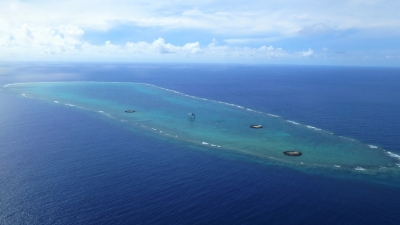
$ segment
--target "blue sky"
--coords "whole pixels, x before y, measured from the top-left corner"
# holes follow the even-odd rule
[[[0,60],[9,61],[108,61],[141,62],[257,63],[266,64],[311,64],[400,66],[400,17],[398,12],[400,1],[388,0],[338,0],[334,1],[294,0],[269,1],[235,0],[228,1],[216,0],[191,1],[175,0],[163,1],[131,0],[2,0],[0,4]]]

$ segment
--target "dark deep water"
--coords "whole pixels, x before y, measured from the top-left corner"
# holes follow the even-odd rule
[[[188,144],[129,130],[96,115],[76,109],[0,92],[0,224],[400,224],[400,188],[370,182],[344,174],[332,176],[323,171],[307,173],[284,167],[272,166],[243,157],[220,153],[211,153]],[[148,83],[200,97],[233,103],[317,127],[370,144],[376,145],[396,153],[400,154],[400,68],[282,66],[186,65],[126,64],[0,64],[0,85],[17,82],[56,81],[112,81]]]

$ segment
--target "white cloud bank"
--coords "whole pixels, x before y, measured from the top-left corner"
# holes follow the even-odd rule
[[[397,52],[386,52],[381,56],[374,53],[369,55],[363,52],[357,52],[354,54],[338,54],[325,48],[316,52],[311,47],[307,50],[290,52],[281,48],[271,46],[263,45],[256,47],[231,46],[228,44],[220,44],[217,40],[213,39],[210,43],[205,43],[193,42],[180,45],[176,45],[169,43],[161,37],[150,42],[127,42],[124,44],[115,44],[111,41],[106,41],[102,44],[98,45],[91,44],[83,39],[85,31],[79,27],[68,25],[62,25],[56,28],[51,28],[24,24],[19,27],[13,28],[11,33],[5,34],[0,34],[0,60],[5,61],[106,61],[133,62],[222,62],[245,63],[283,63],[285,64],[302,62],[308,64],[317,64],[337,60],[342,62],[338,64],[348,64],[348,58],[359,59],[362,65],[364,61],[377,62],[382,59],[391,60],[395,63],[399,60]]]
[[[183,29],[192,28],[207,30],[217,33],[236,34],[254,34],[267,33],[281,36],[294,35],[300,32],[304,34],[325,32],[335,29],[342,29],[384,28],[391,29],[400,28],[400,19],[398,15],[399,1],[395,0],[348,0],[326,1],[305,0],[301,1],[293,0],[274,1],[270,0],[260,1],[236,0],[229,1],[229,5],[224,0],[205,0],[201,1],[179,0],[155,0],[151,1],[145,0],[92,0],[88,1],[76,0],[59,0],[55,1],[43,0],[32,0],[28,1],[14,0],[1,0],[0,5],[0,30],[5,27],[1,25],[7,24],[11,26],[20,25],[28,22],[33,26],[57,27],[62,24],[74,25],[86,29],[108,30],[119,23],[128,23],[143,27],[159,27],[165,29]]]
[[[52,29],[44,27],[32,27],[27,24],[23,25],[15,29],[9,34],[0,34],[0,59],[31,60],[38,60],[79,59],[94,60],[98,59],[103,60],[115,60],[133,61],[143,59],[177,60],[182,61],[199,59],[203,60],[208,59],[213,59],[256,58],[256,59],[285,57],[290,54],[279,48],[263,46],[258,48],[242,47],[230,47],[225,45],[219,46],[215,39],[208,45],[201,46],[199,42],[187,43],[181,46],[171,44],[166,42],[163,38],[159,38],[151,42],[128,42],[123,45],[118,45],[114,44],[110,41],[106,41],[103,45],[93,45],[83,40],[84,30],[76,26],[61,26]]]
[[[321,49],[316,46],[303,46],[294,52],[275,47],[274,41],[307,36],[333,36],[346,30],[374,30],[374,32],[364,33],[378,38],[390,36],[396,38],[400,36],[400,18],[397,11],[400,6],[400,0],[348,0],[326,1],[304,0],[305,1],[287,0],[275,1],[269,0],[261,1],[233,0],[229,2],[218,0],[191,1],[187,0],[92,0],[88,1],[76,0],[60,0],[56,1],[42,0],[1,0],[0,5],[0,60],[119,60],[130,61],[145,60],[150,61],[165,60],[186,61],[190,60],[209,61],[226,61],[233,59],[263,62],[278,59],[311,59],[331,57],[344,57],[332,54],[328,51],[320,52],[311,49]],[[161,38],[153,40],[137,38],[134,40],[147,40],[146,42],[136,41],[123,44],[115,44],[112,38],[99,45],[94,44],[84,36],[85,32],[102,31],[111,31],[122,24],[131,27],[139,27],[161,33],[153,38],[162,37],[163,32],[176,31],[183,34],[195,30],[199,33],[206,33],[211,38],[216,36],[221,37],[225,44],[219,45],[215,42],[203,43],[198,40],[191,40],[184,44],[174,45]],[[399,52],[383,52],[386,59],[397,59]],[[176,43],[173,36],[169,35],[169,41]]]

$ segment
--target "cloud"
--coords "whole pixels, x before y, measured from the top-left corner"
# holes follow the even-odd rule
[[[226,39],[223,41],[229,44],[243,44],[254,43],[271,42],[278,40],[280,38],[275,37],[272,37],[268,38],[242,38],[230,39]]]
[[[262,46],[258,48],[242,47],[230,47],[226,45],[218,45],[217,39],[213,39],[211,43],[202,47],[199,42],[186,43],[182,45],[175,45],[166,42],[163,38],[159,38],[151,42],[128,42],[123,45],[114,44],[108,40],[102,45],[93,45],[82,40],[83,30],[77,27],[69,26],[61,26],[56,29],[46,29],[38,27],[31,27],[25,24],[13,33],[13,38],[5,36],[0,36],[0,59],[6,59],[10,57],[21,59],[31,58],[47,60],[62,59],[72,59],[77,60],[82,59],[96,60],[96,58],[104,60],[109,60],[120,59],[125,61],[145,59],[185,60],[190,59],[209,60],[213,58],[219,60],[237,58],[251,59],[252,58],[276,58],[288,56],[286,52],[280,48],[275,48],[271,46]]]
[[[240,47],[230,47],[225,45],[219,46],[217,41],[214,38],[211,43],[204,47],[201,47],[199,42],[192,43],[188,43],[182,46],[178,46],[168,43],[167,44],[163,38],[159,38],[151,43],[141,42],[136,43],[128,42],[125,46],[133,53],[138,53],[138,52],[149,55],[153,55],[157,54],[161,55],[166,54],[174,54],[177,56],[186,56],[202,58],[213,58],[256,57],[263,57],[265,58],[282,57],[286,55],[286,52],[279,48],[277,48],[262,46],[258,48]]]
[[[317,58],[323,55],[339,57],[334,51],[320,50],[323,46],[330,49],[344,49],[348,52],[341,57],[359,57],[354,52],[365,52],[370,45],[360,44],[358,40],[382,40],[390,36],[394,41],[400,37],[400,18],[397,11],[400,6],[400,1],[390,0],[374,0],[370,1],[352,0],[322,1],[306,0],[302,1],[288,0],[274,1],[270,0],[262,1],[233,0],[228,3],[221,0],[188,1],[180,0],[93,0],[87,1],[71,0],[48,1],[44,0],[1,0],[0,5],[0,59],[58,59],[91,60],[102,59],[145,60],[185,60],[190,59],[207,61],[237,59],[238,61],[255,59],[259,60]],[[397,41],[388,53],[387,47],[373,49],[383,55],[398,56]],[[218,38],[221,42],[206,43],[214,37]],[[103,37],[93,37],[93,33],[102,33]]]
[[[182,46],[178,46],[168,43],[167,44],[163,38],[158,38],[151,43],[143,42],[136,42],[138,43],[130,42],[126,43],[125,47],[126,47],[128,51],[132,53],[136,53],[141,52],[139,53],[150,55],[161,54],[166,54],[187,55],[196,54],[201,52],[201,50],[199,42],[191,43],[186,43],[186,44]]]
[[[324,23],[317,23],[309,26],[307,26],[298,31],[299,34],[302,35],[308,35],[306,36],[315,35],[325,35],[334,33],[339,31],[335,26]]]
[[[310,48],[306,51],[298,52],[301,56],[306,57],[311,57],[314,53],[314,51]]]
[[[271,34],[283,36],[290,36],[299,33],[319,33],[330,29],[373,28],[379,27],[394,28],[400,28],[400,19],[397,15],[397,8],[400,8],[400,2],[392,0],[379,0],[366,2],[339,0],[334,2],[305,0],[300,2],[294,0],[270,1],[261,2],[257,1],[238,0],[230,1],[229,6],[222,0],[189,1],[175,0],[171,1],[157,0],[152,1],[138,0],[95,0],[91,1],[69,0],[52,1],[36,0],[25,1],[11,0],[2,0],[0,4],[0,20],[12,26],[21,25],[28,22],[33,26],[57,27],[62,24],[78,26],[83,29],[108,30],[119,24],[132,24],[138,26],[165,29],[201,29],[216,33],[233,34]]]
[[[191,42],[178,45],[170,43],[161,37],[149,42],[142,41],[134,42],[127,42],[124,44],[116,44],[109,40],[100,45],[94,45],[83,40],[84,30],[75,26],[61,26],[53,29],[31,26],[25,24],[13,30],[12,35],[0,35],[0,60],[44,60],[101,61],[109,61],[132,62],[143,61],[166,62],[224,62],[257,63],[271,63],[278,62],[282,63],[295,62],[309,57],[315,63],[329,60],[333,61],[337,60],[354,59],[372,60],[375,62],[385,60],[391,60],[394,64],[399,58],[399,52],[394,51],[386,52],[382,55],[368,52],[347,53],[338,59],[338,52],[322,50],[318,53],[310,48],[308,50],[291,52],[269,45],[262,45],[258,47],[254,47],[220,44],[215,38],[208,43],[201,45],[200,42]]]
[[[33,54],[56,54],[66,52],[70,52],[86,43],[81,38],[85,31],[75,26],[66,26],[62,25],[56,28],[40,27],[32,27],[27,24],[23,24],[22,26],[13,29],[7,34],[0,34],[0,50],[4,54]]]

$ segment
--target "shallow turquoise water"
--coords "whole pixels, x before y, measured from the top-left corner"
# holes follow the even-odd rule
[[[341,137],[309,125],[300,124],[294,121],[286,120],[278,116],[246,108],[242,106],[200,98],[147,84],[136,83],[88,82],[63,82],[59,83],[29,83],[6,85],[4,90],[21,94],[26,97],[38,98],[58,104],[84,109],[99,113],[112,120],[165,137],[209,147],[210,151],[218,151],[225,150],[252,156],[267,161],[276,161],[288,164],[309,167],[319,167],[353,171],[358,173],[373,174],[400,173],[399,156],[376,146],[371,146],[345,137]],[[283,151],[294,150],[300,151],[304,154],[299,157],[290,157],[283,154]],[[257,124],[263,125],[263,129],[252,129],[248,126]],[[187,115],[191,112],[195,113],[196,117],[193,121]],[[134,109],[136,113],[124,113],[129,109]]]

